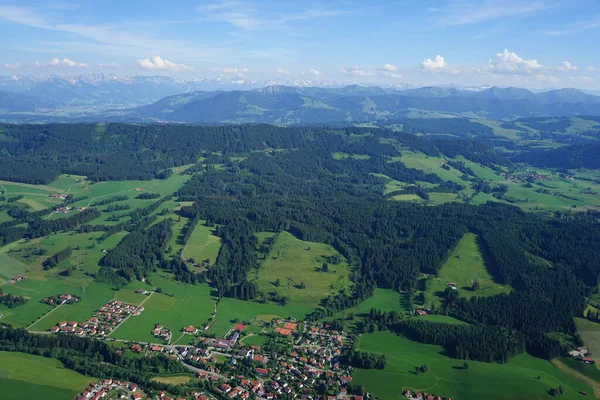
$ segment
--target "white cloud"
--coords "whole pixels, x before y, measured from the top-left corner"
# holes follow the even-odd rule
[[[535,78],[537,79],[535,80],[545,83],[549,83],[554,84],[559,82],[560,80],[556,77],[548,75],[542,74],[536,74]]]
[[[437,19],[442,23],[448,25],[460,25],[480,23],[502,18],[523,16],[543,11],[551,7],[549,1],[502,0],[504,1],[489,0],[483,1],[479,0],[475,1],[471,0],[466,2],[456,2],[444,9],[436,9],[432,11],[442,15]]]
[[[88,65],[84,63],[79,63],[74,61],[67,58],[60,59],[58,58],[53,58],[48,62],[42,62],[38,60],[34,62],[33,66],[37,68],[55,67],[58,68],[88,68]]]
[[[514,52],[510,52],[506,49],[501,53],[497,53],[495,57],[489,61],[488,66],[484,69],[495,74],[527,74],[532,73],[538,70],[543,66],[534,59],[532,60],[527,60],[522,58]]]
[[[396,72],[398,69],[398,67],[394,65],[392,65],[388,63],[387,63],[383,66],[383,70],[389,72]]]
[[[314,76],[322,76],[323,74],[322,72],[316,69],[312,68],[309,71],[310,74]]]
[[[575,71],[579,70],[579,68],[568,61],[563,61],[560,67],[558,67],[558,70],[563,71]]]
[[[4,64],[4,68],[7,69],[19,69],[21,66],[21,64],[17,62],[18,63],[10,64]]]
[[[98,67],[104,69],[117,69],[122,67],[122,65],[118,63],[102,63],[104,64],[99,64]]]
[[[290,71],[286,70],[282,68],[278,68],[277,67],[276,72],[279,75],[286,76],[290,76],[295,75]]]
[[[421,66],[423,69],[431,72],[440,71],[446,68],[446,63],[444,57],[438,54],[434,59],[428,58],[424,60],[421,62]]]
[[[595,19],[577,22],[569,25],[565,29],[546,31],[546,34],[553,36],[563,36],[572,34],[592,29],[600,28],[600,17],[596,17]]]
[[[163,58],[159,56],[151,56],[153,57],[143,59],[139,59],[137,62],[139,67],[144,69],[153,70],[168,70],[173,71],[192,70],[193,68],[184,64],[180,64],[172,62]]]
[[[368,76],[372,75],[372,73],[365,70],[358,65],[356,65],[350,69],[344,68],[340,70],[342,74],[349,76],[359,76],[361,77]]]
[[[599,69],[595,67],[591,66],[589,66],[584,69],[588,72],[595,72],[599,71]]]
[[[257,4],[251,4],[245,3],[235,0],[223,0],[220,2],[199,6],[196,9],[210,19],[227,23],[242,30],[251,31],[271,29],[281,27],[297,21],[312,20],[319,18],[331,17],[346,13],[346,11],[321,8],[311,8],[298,12],[289,13],[275,12],[271,5],[259,9]]]

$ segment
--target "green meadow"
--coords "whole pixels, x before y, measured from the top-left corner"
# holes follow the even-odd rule
[[[550,399],[549,390],[562,385],[564,391],[563,399],[578,399],[582,397],[578,392],[582,391],[592,394],[592,389],[583,383],[554,367],[550,362],[524,354],[512,358],[507,364],[485,363],[469,361],[469,368],[465,370],[462,366],[464,361],[450,358],[444,355],[443,347],[421,344],[393,334],[389,332],[379,332],[361,336],[357,350],[386,355],[387,364],[385,370],[368,370],[356,369],[353,373],[354,383],[364,385],[365,389],[381,399],[396,399],[401,396],[403,389],[417,390],[455,399],[472,400],[486,399],[527,400]],[[429,368],[428,372],[416,375],[414,371],[415,367],[427,364]]]
[[[492,296],[501,293],[506,293],[510,291],[510,287],[496,283],[490,272],[494,268],[491,261],[487,255],[487,251],[481,238],[476,235],[471,233],[466,233],[450,255],[448,259],[439,272],[437,277],[432,277],[426,278],[426,287],[424,303],[428,305],[433,301],[439,301],[449,282],[455,283],[460,296],[468,297],[477,296]],[[480,287],[474,291],[472,289],[472,283],[476,280]]]
[[[151,275],[150,280],[153,287],[162,289],[163,293],[156,293],[144,303],[144,311],[138,316],[130,318],[110,336],[120,339],[143,341],[156,341],[151,332],[156,324],[160,324],[172,330],[174,339],[178,338],[182,329],[187,326],[192,325],[202,329],[210,318],[214,310],[215,299],[211,296],[211,289],[206,285],[190,285],[173,281],[168,274],[159,273]],[[131,288],[141,286],[138,284],[129,287]]]
[[[271,251],[267,257],[260,265],[257,272],[253,273],[250,278],[255,280],[260,290],[265,293],[275,292],[288,297],[290,305],[303,306],[314,308],[318,306],[321,299],[349,288],[351,283],[349,277],[350,272],[347,263],[340,254],[329,245],[303,241],[284,231],[279,234]],[[327,256],[339,255],[341,262],[337,264],[330,264],[327,272],[319,271]],[[279,286],[275,285],[279,279]],[[305,287],[301,288],[303,283]]]
[[[8,352],[0,352],[0,397],[4,400],[38,399],[63,400],[72,398],[83,390],[94,378],[87,377],[67,369],[57,360],[22,353]]]
[[[185,247],[183,255],[186,259],[193,259],[195,264],[197,264],[205,260],[209,260],[208,264],[212,266],[215,262],[221,246],[221,242],[220,238],[214,235],[214,230],[206,226],[204,221],[199,221],[191,235]]]
[[[577,331],[580,335],[583,340],[584,344],[589,350],[596,361],[600,361],[600,323],[590,321],[584,318],[575,317],[574,320],[576,325]]]

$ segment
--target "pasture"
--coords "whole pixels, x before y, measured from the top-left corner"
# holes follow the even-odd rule
[[[8,352],[0,352],[0,395],[3,400],[37,399],[42,398],[52,400],[62,400],[72,398],[83,390],[94,378],[87,377],[67,369],[57,360],[22,353]]]
[[[292,317],[298,319],[304,319],[306,315],[313,311],[313,308],[303,305],[295,305],[291,303],[284,307],[273,304],[263,304],[251,301],[247,301],[231,298],[223,298],[219,301],[215,323],[209,331],[218,337],[222,336],[230,330],[234,326],[234,321],[249,322],[256,320],[261,320],[256,323],[265,322],[269,322],[274,318],[281,318]]]
[[[592,358],[598,362],[600,359],[600,323],[593,322],[583,318],[576,317],[574,319],[578,332],[583,340],[584,344],[589,350],[591,353]]]
[[[189,239],[185,247],[183,255],[188,260],[193,259],[193,264],[198,264],[208,259],[208,265],[213,265],[215,262],[221,246],[221,239],[214,235],[214,229],[210,228],[205,225],[205,221],[199,221]]]
[[[81,301],[74,304],[66,304],[61,306],[54,311],[38,321],[28,329],[32,331],[46,331],[60,321],[65,320],[70,321],[85,322],[97,310],[113,298],[115,291],[108,285],[96,282],[92,282],[87,286],[74,294],[81,296]],[[59,291],[53,294],[63,293]]]
[[[284,231],[279,234],[271,251],[267,257],[260,265],[257,272],[253,272],[249,279],[254,279],[261,291],[265,293],[277,292],[279,295],[288,297],[290,305],[303,306],[314,308],[318,306],[321,299],[333,294],[346,290],[350,287],[349,270],[346,260],[334,249],[328,245],[319,243],[305,242]],[[329,269],[325,273],[320,270],[322,265],[329,256],[337,256],[341,261],[337,264],[329,263]]]
[[[525,400],[550,399],[548,392],[553,387],[563,386],[564,392],[563,399],[581,399],[580,391],[592,394],[592,389],[583,383],[559,370],[547,361],[522,354],[513,358],[506,364],[492,364],[469,361],[469,368],[465,370],[462,366],[464,361],[449,358],[443,354],[443,348],[439,346],[420,344],[388,332],[380,332],[361,336],[357,350],[386,355],[387,363],[385,370],[368,370],[356,369],[353,374],[353,383],[364,385],[365,389],[374,395],[385,399],[400,398],[403,389],[419,390],[442,396],[467,400],[489,399],[508,400],[520,399]],[[430,368],[428,372],[416,375],[414,371],[415,367],[425,364]]]
[[[440,301],[439,299],[450,282],[455,283],[460,296],[468,297],[477,296],[492,296],[501,293],[506,293],[510,291],[510,287],[496,283],[490,272],[493,271],[493,266],[489,258],[486,254],[487,250],[481,238],[476,235],[471,233],[466,233],[450,255],[448,259],[439,272],[437,277],[431,277],[427,280],[424,303],[427,305],[434,301]],[[477,290],[472,290],[473,281],[477,281],[479,286]]]
[[[130,318],[110,336],[119,339],[142,341],[157,341],[151,333],[156,323],[169,328],[173,333],[173,339],[177,339],[180,335],[183,328],[190,325],[203,328],[206,324],[214,310],[215,299],[211,295],[211,289],[206,285],[190,285],[173,281],[167,273],[153,274],[150,278],[153,287],[160,288],[164,293],[156,293],[144,303],[145,310],[138,316]]]

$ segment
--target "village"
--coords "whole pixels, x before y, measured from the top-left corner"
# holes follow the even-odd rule
[[[151,343],[130,343],[130,351],[150,357],[161,355],[179,359],[194,375],[197,380],[211,382],[212,391],[201,393],[196,391],[176,398],[183,399],[204,400],[217,398],[234,399],[260,398],[269,400],[279,398],[301,398],[307,400],[320,398],[318,391],[324,387],[337,395],[328,395],[328,400],[362,400],[366,393],[355,394],[356,389],[352,386],[351,367],[342,364],[341,356],[350,349],[356,338],[343,332],[334,330],[327,324],[298,323],[292,320],[276,320],[274,327],[269,328],[270,341],[282,347],[276,350],[267,346],[246,345],[240,342],[247,325],[236,323],[225,338],[199,338],[198,345],[163,345]],[[141,390],[132,390],[131,383],[106,381],[100,384],[92,385],[76,399],[81,400],[99,399],[104,397],[113,398],[172,400],[164,391],[145,398]],[[166,328],[158,324],[155,328],[160,334]],[[284,346],[288,351],[281,351]]]
[[[48,330],[52,333],[63,333],[72,334],[80,336],[95,336],[102,337],[108,335],[121,323],[131,316],[139,316],[144,309],[142,306],[137,306],[111,300],[95,312],[86,322],[66,321],[61,321]],[[65,301],[67,301],[66,297],[70,295],[65,295]]]

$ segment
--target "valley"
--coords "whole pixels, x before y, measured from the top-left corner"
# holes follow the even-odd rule
[[[592,288],[598,273],[595,268],[600,198],[600,174],[589,157],[580,158],[581,168],[556,168],[534,157],[528,163],[529,152],[542,148],[571,150],[580,136],[595,141],[595,119],[566,118],[555,121],[519,122],[512,129],[499,122],[425,120],[393,127],[285,128],[264,125],[201,127],[166,125],[87,124],[79,125],[1,125],[0,146],[11,152],[0,160],[0,291],[23,304],[0,303],[0,349],[16,345],[19,334],[33,345],[14,353],[0,353],[0,377],[14,393],[27,374],[2,371],[13,356],[63,363],[42,368],[75,374],[67,386],[49,385],[48,396],[73,396],[91,383],[110,378],[137,383],[149,397],[163,390],[171,395],[192,398],[192,390],[214,399],[226,398],[231,390],[265,397],[271,390],[292,395],[269,382],[312,395],[397,397],[410,390],[454,398],[550,398],[549,392],[562,387],[564,398],[578,398],[596,388],[570,375],[556,359],[595,382],[597,369],[573,358],[555,358],[583,344],[597,358],[596,316],[584,314],[584,307],[596,306]],[[136,314],[104,316],[106,304],[132,307]],[[56,304],[46,301],[68,294],[81,300]],[[293,369],[310,372],[313,383],[306,386]],[[36,380],[25,395],[36,396],[46,383]],[[69,144],[63,160],[51,160],[48,155]],[[385,354],[384,368],[370,367],[369,360]],[[131,389],[112,383],[105,388],[115,395]],[[104,365],[89,364],[84,359],[91,354],[104,360]],[[103,333],[88,326],[99,323],[112,326]],[[262,382],[256,392],[244,380]],[[560,300],[550,305],[540,293]],[[529,323],[520,319],[524,309],[531,317]],[[510,390],[499,383],[509,379]],[[414,370],[426,364],[425,373]]]

